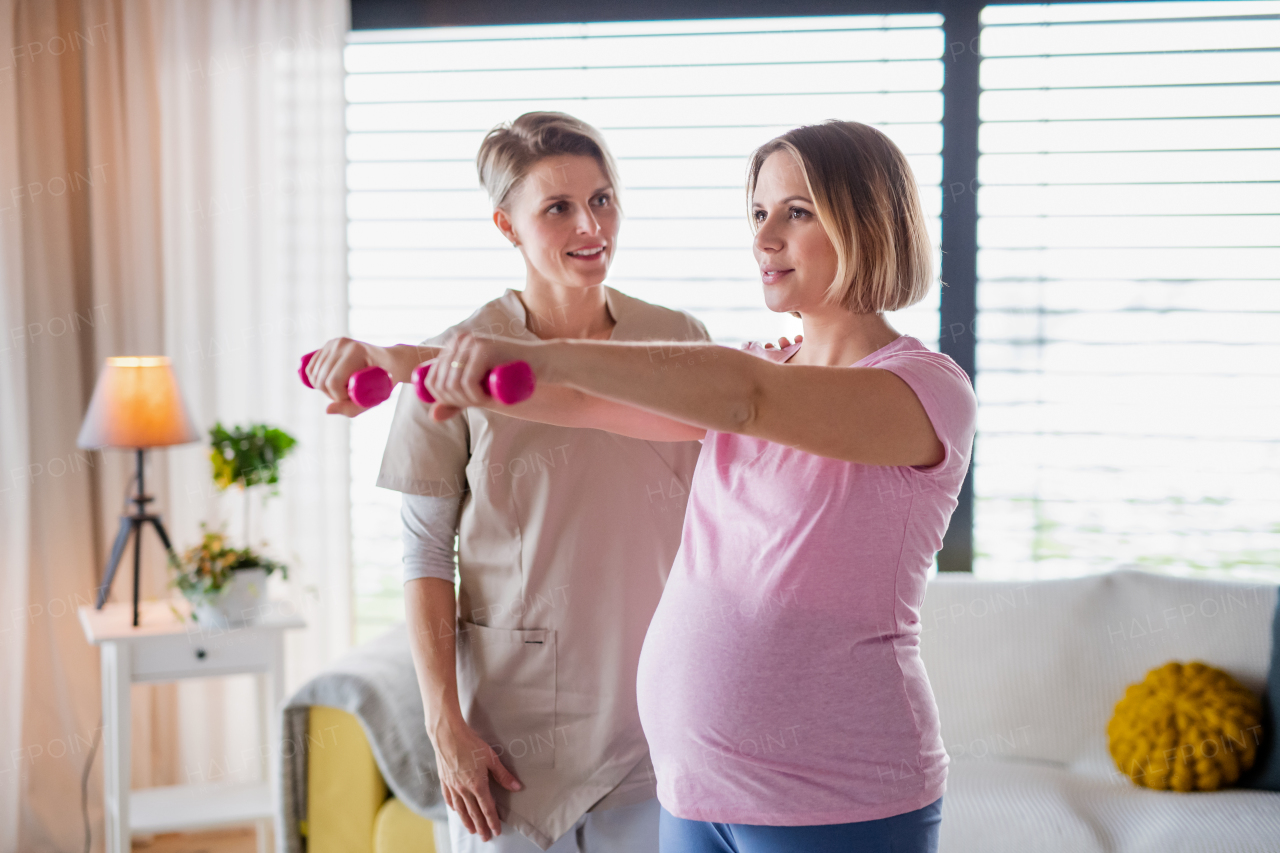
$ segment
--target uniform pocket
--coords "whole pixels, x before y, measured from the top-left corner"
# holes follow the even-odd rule
[[[557,740],[563,740],[563,734],[556,730],[555,710],[556,690],[556,632],[552,630],[514,630],[493,628],[463,621],[459,625],[457,667],[459,696],[464,716],[469,725],[494,748],[504,763],[518,776],[522,767],[554,768]]]

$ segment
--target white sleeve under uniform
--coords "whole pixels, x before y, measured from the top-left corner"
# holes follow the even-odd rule
[[[462,497],[458,494],[441,497],[403,493],[401,509],[404,575],[404,582],[422,578],[438,578],[454,584],[456,563],[455,539]]]

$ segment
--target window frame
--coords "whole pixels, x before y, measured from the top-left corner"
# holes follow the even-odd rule
[[[980,57],[977,51],[982,9],[994,3],[963,0],[795,0],[782,6],[770,0],[617,0],[604,6],[579,0],[552,0],[532,5],[520,0],[482,0],[443,2],[403,0],[351,0],[352,30],[622,21],[942,13],[945,45],[943,95],[941,279],[939,349],[956,361],[976,385],[977,261],[977,196],[979,76]],[[940,572],[973,572],[974,491],[972,459],[937,560]],[[1081,0],[1040,0],[1051,3]]]

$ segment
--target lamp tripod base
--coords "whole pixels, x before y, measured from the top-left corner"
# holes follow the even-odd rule
[[[132,625],[137,628],[139,623],[141,544],[143,527],[148,524],[154,527],[169,557],[175,556],[170,540],[159,516],[145,512],[145,504],[154,499],[144,494],[143,465],[143,449],[136,449],[137,470],[136,474],[137,494],[131,499],[137,507],[132,515],[121,517],[119,530],[104,572],[104,579],[97,591],[96,609],[102,610],[112,585],[129,538],[134,537],[133,562],[133,611]]]

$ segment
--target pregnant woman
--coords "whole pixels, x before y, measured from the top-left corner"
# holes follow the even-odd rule
[[[413,393],[401,393],[377,484],[403,493],[406,615],[429,734],[435,748],[454,851],[652,853],[658,848],[659,813],[652,769],[637,710],[635,687],[640,648],[678,547],[687,491],[700,447],[690,439],[656,443],[597,430],[554,426],[511,417],[527,404],[494,411],[476,409],[441,423]],[[477,157],[480,178],[494,205],[493,221],[525,259],[527,284],[483,306],[467,320],[420,346],[378,347],[347,339],[331,340],[308,364],[309,379],[333,399],[328,411],[352,416],[362,411],[345,394],[348,376],[375,363],[401,382],[442,343],[466,331],[532,342],[547,338],[605,341],[707,341],[706,329],[690,316],[636,300],[602,285],[616,250],[620,219],[616,166],[598,130],[561,113],[529,113],[487,135]],[[454,588],[455,532],[458,588]]]
[[[436,419],[493,405],[478,389],[484,370],[517,359],[531,363],[541,384],[520,415],[569,425],[596,426],[643,439],[702,441],[679,553],[643,646],[637,696],[656,771],[663,853],[818,851],[918,853],[936,850],[947,764],[934,697],[918,652],[919,614],[932,557],[939,548],[969,462],[977,407],[969,380],[954,362],[891,328],[882,314],[918,302],[930,288],[931,258],[914,178],[901,151],[879,131],[858,123],[834,122],[789,131],[753,154],[748,183],[755,252],[769,309],[800,314],[804,343],[773,351],[751,344],[745,352],[701,344],[643,345],[588,341],[510,341],[465,334],[444,349],[429,375]]]

